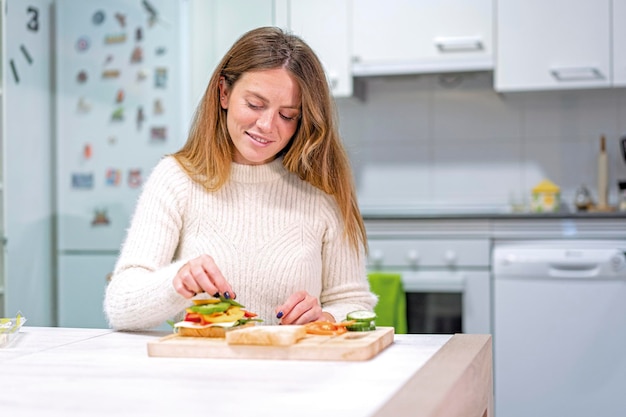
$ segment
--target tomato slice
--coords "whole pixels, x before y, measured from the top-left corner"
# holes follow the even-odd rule
[[[311,322],[305,325],[306,332],[309,334],[318,335],[335,336],[343,334],[347,332],[346,326],[354,323],[348,322],[335,323],[327,321],[314,321],[316,322]]]
[[[202,319],[201,315],[197,313],[189,312],[185,315],[184,321],[194,322],[197,323],[201,323]]]
[[[257,314],[252,312],[250,312],[246,310],[244,312],[244,317],[249,318],[257,317]]]

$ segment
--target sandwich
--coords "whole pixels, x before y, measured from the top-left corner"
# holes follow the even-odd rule
[[[225,338],[227,332],[233,330],[251,326],[263,320],[257,318],[257,314],[246,310],[244,306],[234,300],[221,297],[217,298],[193,299],[194,305],[186,309],[185,316],[183,320],[174,324],[174,329],[180,336]]]

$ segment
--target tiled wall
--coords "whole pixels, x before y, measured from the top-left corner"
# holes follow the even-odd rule
[[[572,210],[575,191],[582,184],[587,185],[595,199],[597,195],[597,159],[601,134],[606,135],[609,163],[610,204],[617,204],[617,179],[626,180],[626,163],[621,156],[618,139],[626,132],[626,90],[580,90],[499,94],[494,91],[491,72],[459,75],[430,75],[365,79],[360,86],[365,91],[361,98],[337,99],[342,135],[349,151],[356,177],[361,207],[409,208],[496,209],[507,210],[512,202],[527,201],[532,188],[545,177],[561,187],[563,204]]]

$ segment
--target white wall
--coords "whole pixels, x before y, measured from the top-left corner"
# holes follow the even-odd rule
[[[575,190],[582,184],[586,184],[596,198],[597,169],[596,164],[601,134],[606,134],[609,158],[610,204],[617,204],[617,179],[626,180],[626,164],[621,157],[618,140],[626,131],[626,89],[561,92],[540,92],[500,95],[493,90],[492,74],[487,72],[453,76],[430,75],[365,79],[365,101],[354,98],[337,100],[342,134],[348,148],[355,171],[360,202],[365,212],[375,206],[392,207],[398,209],[414,208],[493,209],[507,210],[511,201],[529,197],[531,189],[545,177],[561,187],[563,203],[572,206]]]

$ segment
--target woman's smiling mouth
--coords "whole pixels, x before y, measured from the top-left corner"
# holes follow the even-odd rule
[[[256,142],[260,143],[261,144],[268,144],[272,142],[269,140],[264,139],[253,134],[249,132],[246,132],[248,136]]]

